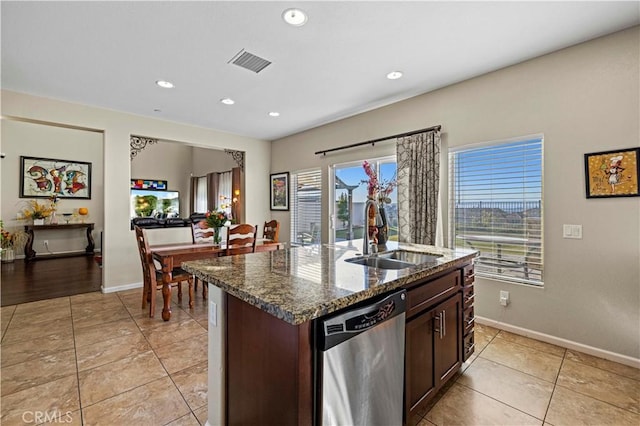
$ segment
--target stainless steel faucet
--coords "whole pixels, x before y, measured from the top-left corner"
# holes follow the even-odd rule
[[[376,226],[382,225],[382,219],[380,216],[378,207],[377,203],[373,200],[367,199],[364,210],[364,233],[363,250],[362,248],[363,255],[368,255],[368,254],[377,252],[377,246],[374,241],[370,241],[369,236],[369,227],[368,223],[369,217],[369,207],[373,206],[375,214],[374,214]]]

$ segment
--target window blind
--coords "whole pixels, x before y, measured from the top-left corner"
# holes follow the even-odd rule
[[[291,242],[303,245],[320,243],[321,217],[321,194],[322,190],[321,181],[321,173],[320,168],[308,171],[291,173]]]
[[[538,285],[543,284],[543,235],[542,156],[543,140],[542,136],[449,151],[450,219],[450,246],[476,249],[481,253],[476,262],[476,275],[489,278]]]

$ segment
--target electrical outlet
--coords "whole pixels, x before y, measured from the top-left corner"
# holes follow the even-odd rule
[[[209,303],[209,323],[213,326],[217,326],[217,306],[215,302],[211,301]],[[205,283],[203,283],[203,285],[208,285]]]
[[[500,291],[499,301],[502,306],[507,306],[509,303],[509,292],[507,291]]]
[[[44,240],[43,243],[44,246],[47,247],[48,247],[49,242],[47,241],[49,240]]]

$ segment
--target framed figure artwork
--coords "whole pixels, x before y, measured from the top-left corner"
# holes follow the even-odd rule
[[[288,171],[283,173],[270,174],[270,209],[273,210],[289,211],[289,175]]]
[[[54,196],[58,198],[91,199],[91,163],[79,161],[20,156],[20,198],[49,198]]]
[[[585,164],[586,198],[600,198],[621,197],[640,196],[638,178],[640,174],[640,165],[639,161],[640,153],[640,148],[629,148],[616,150],[591,153],[584,154]]]

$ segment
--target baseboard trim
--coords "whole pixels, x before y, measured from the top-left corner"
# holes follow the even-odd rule
[[[501,322],[475,315],[475,322],[526,337],[532,338],[561,347],[578,351],[586,354],[605,359],[636,368],[640,369],[640,359],[612,352],[558,337]]]
[[[101,286],[101,292],[107,294],[105,293],[110,293],[122,291],[139,288],[142,288],[143,284],[142,282],[138,282],[136,283],[132,283],[119,286],[109,287],[104,288],[104,285]]]

